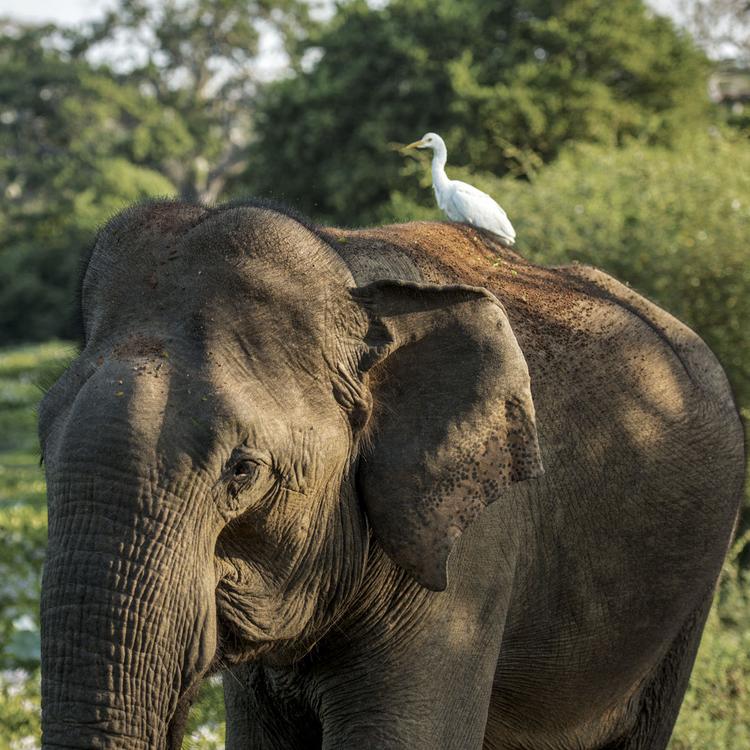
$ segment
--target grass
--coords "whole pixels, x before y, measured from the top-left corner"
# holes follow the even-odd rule
[[[40,382],[48,383],[72,355],[71,347],[58,341],[40,345],[0,350],[0,750],[30,750],[40,745],[39,648],[38,604],[41,570],[46,540],[45,488],[36,438],[35,407],[41,395]],[[745,534],[734,546],[725,565],[719,591],[707,625],[690,684],[669,750],[734,750],[750,747],[750,576],[739,568],[740,554],[750,546],[750,534]],[[223,747],[223,709],[220,684],[216,679],[207,681],[192,714],[184,749],[213,750]]]
[[[0,352],[0,700],[0,724],[3,728],[0,738],[0,749],[35,747],[39,736],[39,626],[38,607],[41,568],[46,544],[45,486],[36,436],[36,405],[41,395],[40,379],[54,367],[60,368],[71,355],[70,347],[57,341],[39,346],[26,346]]]
[[[740,569],[739,559],[750,546],[750,532],[746,532],[735,542],[724,566],[719,590],[706,627],[689,685],[670,745],[668,750],[737,750],[750,747],[750,571]]]

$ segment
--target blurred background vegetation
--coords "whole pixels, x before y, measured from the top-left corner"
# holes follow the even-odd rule
[[[540,263],[588,262],[605,269],[682,318],[707,340],[726,368],[743,412],[750,410],[750,147],[750,6],[746,0],[665,0],[651,6],[639,0],[422,0],[307,2],[303,0],[111,0],[90,22],[69,26],[0,19],[0,445],[0,750],[38,745],[38,585],[45,540],[44,488],[34,434],[34,411],[39,389],[71,354],[76,331],[74,303],[79,261],[101,222],[134,200],[170,194],[211,203],[244,195],[267,195],[287,201],[320,222],[351,226],[442,217],[434,206],[426,154],[402,155],[397,148],[433,129],[446,137],[450,174],[487,190],[505,207],[518,230],[518,252]],[[750,553],[747,513],[727,564],[671,750],[734,750],[750,746]],[[209,681],[193,716],[187,747],[218,748],[222,741],[220,688]]]

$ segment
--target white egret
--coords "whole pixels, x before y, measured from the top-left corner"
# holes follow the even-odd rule
[[[447,150],[443,139],[437,134],[429,132],[419,140],[410,144],[404,148],[433,149],[432,170],[433,188],[438,205],[452,221],[465,222],[477,227],[488,230],[499,236],[505,244],[514,245],[516,233],[506,213],[493,198],[469,184],[461,181],[449,179],[445,171],[445,166],[447,159]]]

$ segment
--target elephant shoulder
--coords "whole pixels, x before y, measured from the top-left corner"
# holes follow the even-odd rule
[[[572,280],[580,291],[605,303],[614,304],[633,320],[634,325],[652,332],[681,364],[690,380],[694,384],[716,405],[735,413],[737,409],[725,372],[713,353],[699,335],[675,317],[636,291],[595,267],[577,264],[556,269]]]

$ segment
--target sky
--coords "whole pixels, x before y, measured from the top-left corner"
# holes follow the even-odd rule
[[[0,16],[7,16],[22,20],[45,21],[51,20],[64,23],[74,23],[93,18],[101,14],[101,10],[111,6],[110,2],[99,0],[19,0],[0,0]]]

